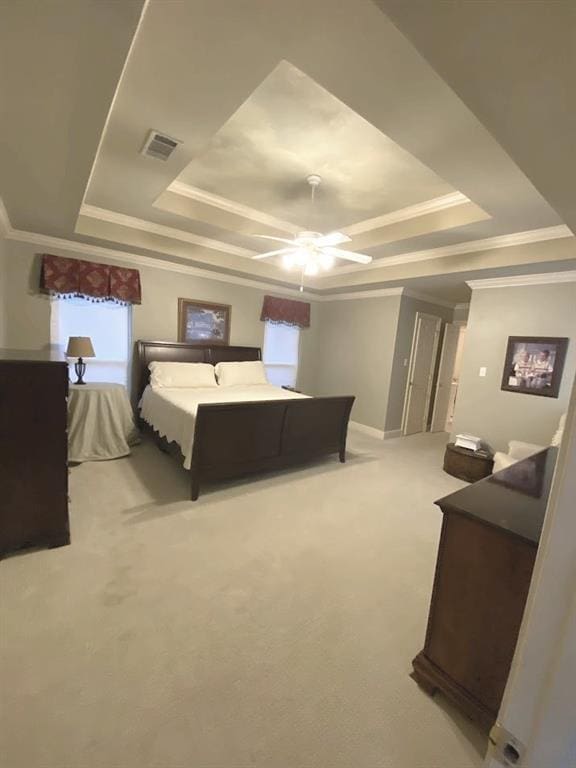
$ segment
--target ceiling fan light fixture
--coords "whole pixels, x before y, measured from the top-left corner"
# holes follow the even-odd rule
[[[342,232],[332,231],[324,234],[311,229],[301,231],[291,240],[286,238],[269,235],[257,235],[260,237],[285,244],[285,248],[251,256],[255,259],[263,259],[275,256],[282,256],[282,265],[285,269],[290,270],[296,267],[300,269],[302,276],[316,276],[320,270],[330,270],[335,264],[337,258],[363,264],[367,264],[372,261],[372,257],[348,250],[343,250],[338,247],[351,241],[351,237]],[[322,180],[320,176],[313,174],[306,178],[311,190],[311,204],[313,209],[315,192]],[[303,290],[302,279],[299,290]]]
[[[319,257],[320,265],[324,270],[328,270],[335,266],[335,257],[331,254],[325,251],[322,251]]]
[[[308,276],[313,276],[318,274],[319,270],[318,264],[317,264],[316,260],[311,260],[304,266],[304,274]]]
[[[294,263],[296,266],[303,267],[309,262],[310,258],[310,250],[303,247],[298,247],[293,253],[294,259]]]

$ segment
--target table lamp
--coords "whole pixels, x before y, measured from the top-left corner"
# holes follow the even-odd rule
[[[74,366],[77,377],[75,384],[80,385],[86,384],[83,379],[86,369],[86,365],[82,359],[86,357],[95,357],[94,351],[90,337],[69,337],[66,353],[66,357],[77,357],[78,359]]]

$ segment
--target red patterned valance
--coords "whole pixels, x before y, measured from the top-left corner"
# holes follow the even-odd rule
[[[310,327],[310,304],[308,303],[265,295],[260,320],[306,328]]]
[[[113,301],[125,304],[141,304],[141,292],[140,279],[138,270],[45,254],[42,258],[40,285],[41,290],[56,295],[68,295],[81,296],[100,301]]]

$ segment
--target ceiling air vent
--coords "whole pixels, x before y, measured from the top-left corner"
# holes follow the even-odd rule
[[[163,134],[155,130],[151,130],[141,151],[144,155],[165,161],[168,159],[176,148],[182,142]]]

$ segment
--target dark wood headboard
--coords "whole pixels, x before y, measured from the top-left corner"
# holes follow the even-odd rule
[[[138,386],[138,399],[149,382],[150,373],[147,365],[153,361],[170,362],[201,362],[215,364],[222,362],[250,361],[261,360],[261,351],[260,347],[234,346],[219,346],[198,345],[175,342],[153,341],[136,341],[136,351]]]

